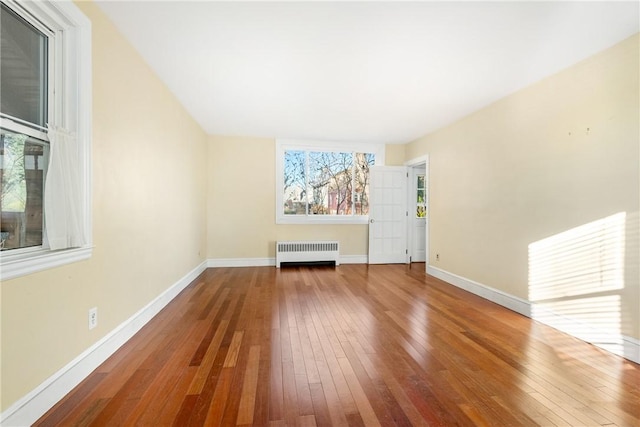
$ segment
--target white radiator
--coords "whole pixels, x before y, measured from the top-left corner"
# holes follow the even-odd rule
[[[276,267],[280,268],[282,262],[317,262],[334,261],[336,266],[339,265],[339,241],[280,241],[276,243]]]

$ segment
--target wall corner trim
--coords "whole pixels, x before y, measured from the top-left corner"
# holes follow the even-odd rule
[[[31,425],[43,415],[109,357],[113,354],[134,335],[207,268],[206,260],[193,269],[144,307],[74,359],[22,398],[5,410],[0,416],[0,426],[20,426]]]
[[[532,319],[532,303],[517,297],[436,267],[429,265],[427,268],[427,273],[450,284],[479,296]],[[596,343],[591,344],[636,363],[640,364],[640,341],[634,338],[626,336],[621,336],[622,346],[619,352],[613,352],[609,349],[601,346]],[[591,326],[583,324],[573,319],[569,319],[565,316],[547,311],[548,321],[535,320],[575,337],[582,340],[582,338],[572,334],[569,329],[556,327],[557,324],[567,324],[572,327],[585,328],[591,328]],[[558,323],[553,322],[558,319],[562,321]]]

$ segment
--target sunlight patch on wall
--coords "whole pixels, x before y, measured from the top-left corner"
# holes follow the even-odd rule
[[[529,300],[532,304],[532,318],[618,354],[623,354],[623,341],[621,331],[621,303],[619,290],[624,288],[625,231],[626,213],[620,213],[577,227],[533,243],[529,245]]]

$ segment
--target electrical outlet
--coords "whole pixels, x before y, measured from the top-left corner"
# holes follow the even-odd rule
[[[439,261],[439,254],[436,254],[436,261]]]
[[[89,309],[88,316],[88,324],[89,330],[90,330],[96,327],[98,323],[98,316],[97,307],[96,307]]]

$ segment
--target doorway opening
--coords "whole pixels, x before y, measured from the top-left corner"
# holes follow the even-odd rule
[[[428,156],[424,156],[419,158],[406,162],[409,178],[407,200],[408,221],[407,226],[408,262],[413,263],[425,263],[425,270],[428,265],[429,251],[428,253],[429,241],[429,185],[428,162]]]

